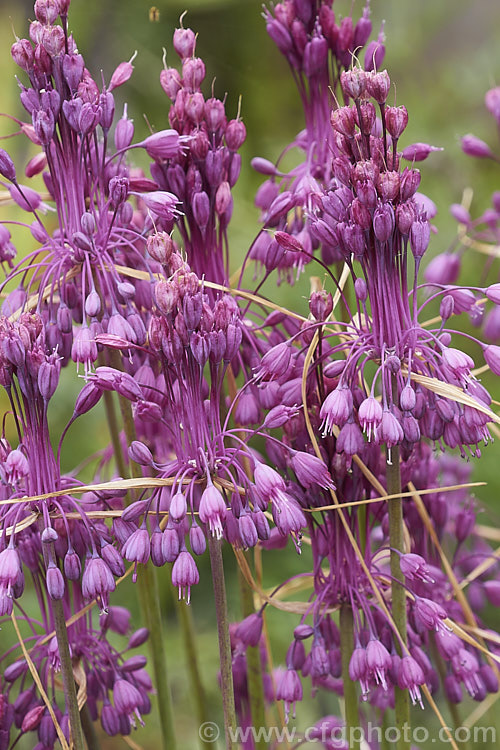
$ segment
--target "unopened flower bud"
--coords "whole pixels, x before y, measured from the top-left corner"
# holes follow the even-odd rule
[[[8,180],[12,182],[16,181],[16,172],[14,164],[10,156],[4,149],[0,149],[0,174]]]
[[[487,143],[471,134],[469,134],[462,137],[461,142],[462,149],[465,154],[477,158],[494,158],[494,155]]]
[[[402,155],[403,159],[413,162],[417,162],[425,160],[431,153],[445,150],[440,147],[435,147],[425,143],[418,142],[410,145],[403,150]]]
[[[110,92],[115,88],[120,86],[127,82],[130,78],[132,74],[134,67],[132,63],[137,53],[134,53],[130,61],[126,62],[121,62],[117,67],[113,73],[110,82],[108,89]]]
[[[386,107],[385,114],[385,119],[387,131],[393,139],[398,139],[404,131],[408,123],[408,113],[406,107],[402,106],[398,107],[391,107]]]

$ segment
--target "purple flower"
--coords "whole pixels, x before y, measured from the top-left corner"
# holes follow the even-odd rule
[[[184,549],[179,554],[173,565],[172,572],[172,585],[178,588],[179,594],[179,600],[186,597],[186,601],[189,605],[191,587],[199,582],[199,574],[193,558],[188,551]]]

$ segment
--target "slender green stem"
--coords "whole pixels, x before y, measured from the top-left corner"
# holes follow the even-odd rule
[[[127,473],[126,467],[122,451],[120,439],[120,432],[117,421],[115,405],[112,392],[104,390],[103,396],[107,422],[114,451],[114,454],[118,471],[121,476],[125,477]]]
[[[392,594],[392,617],[404,643],[407,641],[407,622],[406,591],[404,587],[404,577],[401,571],[399,551],[404,551],[403,502],[401,496],[388,501],[389,516],[390,556],[390,566],[392,578],[391,590]],[[395,716],[396,726],[401,730],[400,739],[397,744],[398,750],[410,750],[409,732],[404,730],[405,726],[410,727],[410,705],[408,691],[395,686]],[[388,494],[401,494],[400,456],[398,447],[394,447],[387,453],[386,476]],[[397,650],[401,654],[400,645],[396,643]]]
[[[359,714],[359,708],[356,684],[351,679],[349,673],[349,664],[354,648],[354,627],[352,608],[349,604],[345,603],[341,605],[339,622],[340,628],[340,642],[342,674],[342,679],[344,690],[345,717],[346,725],[346,737],[349,743],[350,750],[355,750],[360,747],[359,734],[360,723]]]
[[[84,734],[87,747],[87,750],[100,750],[101,746],[95,729],[95,725],[91,718],[87,703],[85,703],[80,714],[83,732]]]
[[[155,569],[149,565],[141,566],[138,577],[137,585],[140,607],[145,619],[146,626],[150,632],[148,641],[151,659],[153,666],[155,688],[157,695],[163,745],[164,750],[174,750],[177,746],[175,735],[171,693],[169,685],[163,625],[161,616],[159,588]]]
[[[172,595],[172,587],[168,587],[169,597],[169,603],[173,604],[179,624],[183,639],[184,648],[186,653],[190,684],[194,698],[196,709],[197,720],[200,727],[205,724],[209,719],[208,709],[205,691],[203,686],[199,664],[199,657],[196,639],[196,633],[193,621],[192,612],[192,608],[176,601]],[[201,747],[207,750],[213,750],[214,743],[200,735],[199,739]]]
[[[160,721],[163,750],[176,750],[177,745],[174,730],[174,724],[171,693],[169,685],[164,635],[160,604],[159,587],[157,577],[157,571],[149,565],[139,567],[137,588],[140,606],[149,635],[148,643],[154,674],[154,678]],[[119,395],[119,402],[125,436],[129,445],[136,438],[135,427],[130,401]],[[114,448],[117,454],[117,465],[123,467],[122,476],[127,477],[131,474],[135,476],[142,476],[140,468],[133,461],[128,469],[121,451],[121,445],[117,431],[115,430]],[[118,369],[122,369],[121,360],[117,352],[109,351],[110,364]],[[113,436],[113,427],[110,423],[110,430]],[[130,499],[134,499],[132,493]]]
[[[85,745],[77,698],[72,661],[70,652],[63,606],[61,600],[51,600],[51,606],[54,618],[54,626],[58,647],[61,666],[61,671],[66,707],[69,719],[72,744],[74,750],[85,750]]]
[[[249,646],[246,651],[247,669],[247,682],[252,723],[258,732],[260,727],[266,727],[265,707],[262,674],[262,666],[259,646],[253,647]],[[247,617],[255,612],[252,591],[239,569],[239,576],[240,596],[242,607],[243,616]],[[255,746],[256,750],[265,750],[268,746],[268,744],[259,734],[255,741]]]
[[[381,730],[382,736],[381,734],[380,750],[390,750],[391,745],[387,738],[387,731],[389,726],[388,721],[388,714],[385,710],[382,715],[381,722]]]
[[[234,699],[231,646],[229,632],[229,626],[221,541],[209,535],[208,542],[212,574],[217,621],[220,661],[222,695],[225,727],[226,750],[231,750],[234,746],[232,739],[235,735],[236,723],[236,715]]]

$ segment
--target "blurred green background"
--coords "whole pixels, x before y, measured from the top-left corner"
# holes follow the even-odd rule
[[[243,150],[243,171],[235,191],[235,209],[231,232],[233,263],[237,267],[256,231],[257,214],[252,198],[261,179],[250,170],[249,161],[256,154],[273,160],[302,127],[301,106],[286,64],[266,35],[260,0],[156,0],[160,20],[150,21],[150,0],[72,0],[69,24],[90,71],[99,81],[101,69],[107,82],[117,64],[137,53],[134,75],[126,86],[115,91],[118,113],[126,100],[139,138],[148,132],[147,120],[157,130],[168,127],[168,101],[159,84],[163,46],[167,49],[167,63],[176,65],[178,60],[171,46],[172,33],[183,10],[189,10],[183,24],[199,32],[197,50],[207,65],[206,93],[215,78],[215,93],[221,98],[227,91],[226,108],[229,117],[236,114],[240,95],[248,138]],[[469,131],[497,146],[495,126],[482,105],[485,90],[500,83],[500,3],[496,0],[372,0],[372,17],[375,35],[384,19],[387,39],[385,65],[397,90],[397,104],[406,104],[411,118],[402,146],[420,140],[446,149],[422,164],[422,190],[438,204],[437,233],[433,238],[429,255],[445,250],[457,230],[447,211],[450,203],[460,201],[463,188],[474,185],[474,214],[485,208],[492,190],[500,184],[498,166],[463,156],[458,138]],[[203,678],[210,708],[210,718],[223,725],[217,679],[218,657],[209,568],[206,560],[200,564],[201,582],[192,592],[192,607]],[[197,725],[171,589],[165,570],[164,610],[168,635],[168,652],[180,749],[197,747]],[[23,118],[14,76],[18,73],[8,54],[15,35],[27,35],[27,18],[34,18],[31,2],[0,0],[0,111]],[[104,445],[107,431],[101,414],[97,410],[74,426],[63,457],[69,467]],[[490,482],[478,495],[492,524],[498,526],[500,481],[496,446],[488,447],[474,469],[476,477]],[[290,549],[284,552],[265,553],[265,586],[272,586],[286,577],[310,568],[307,548],[300,558]],[[296,619],[272,610],[268,617],[275,664],[283,660]],[[320,692],[313,703],[307,694],[298,709],[297,726],[302,729],[327,713],[338,713],[338,701]],[[64,388],[50,417],[56,434],[72,414],[72,405],[81,382],[68,370]],[[158,745],[158,717],[154,712],[131,738],[145,749]],[[241,617],[233,559],[230,550],[226,555],[229,578],[229,606],[232,619]],[[112,600],[132,608],[135,625],[140,623],[133,586],[126,581]],[[280,289],[285,304],[306,307],[307,275],[295,290]],[[2,141],[20,167],[32,152],[23,138]],[[29,232],[12,230],[20,254],[32,246]],[[435,725],[430,710],[415,715],[415,724]],[[102,750],[127,746],[122,741],[102,736]],[[0,118],[0,136],[12,133],[15,128],[7,118]],[[349,12],[352,3],[339,1],[333,7],[340,16]],[[465,275],[478,264],[473,256],[466,263]],[[0,219],[13,216],[10,209],[0,207]],[[361,14],[362,2],[354,2],[354,16]],[[465,717],[475,705],[471,702],[462,710]],[[500,389],[493,384],[495,398],[500,399]],[[1,641],[10,638],[5,628]],[[492,722],[491,713],[483,721]]]

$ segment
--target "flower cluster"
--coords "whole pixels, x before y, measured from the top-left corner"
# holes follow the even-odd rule
[[[116,119],[113,91],[132,76],[132,61],[120,63],[107,84],[96,85],[67,27],[68,0],[37,0],[29,37],[13,43],[12,56],[25,74],[20,97],[29,119],[18,127],[40,150],[25,170],[28,178],[42,175],[48,197],[20,183],[9,153],[0,149],[0,173],[13,201],[26,212],[37,248],[17,263],[9,231],[0,223],[0,260],[6,273],[0,331],[0,380],[10,407],[0,441],[0,617],[25,623],[31,662],[41,681],[31,686],[29,660],[9,649],[0,685],[0,748],[12,749],[24,733],[35,732],[39,750],[54,747],[58,737],[78,746],[78,699],[86,695],[87,713],[109,735],[127,735],[151,708],[145,656],[126,654],[147,642],[147,628],[134,631],[121,652],[109,634],[127,635],[131,616],[111,598],[128,567],[134,581],[152,565],[168,570],[173,588],[188,602],[199,579],[199,560],[209,546],[220,638],[221,686],[225,709],[234,700],[242,728],[254,726],[255,676],[263,672],[263,701],[284,700],[286,719],[302,698],[304,679],[314,688],[345,697],[362,722],[410,699],[416,705],[441,688],[450,703],[460,703],[465,689],[476,701],[498,691],[498,637],[489,637],[487,604],[500,605],[497,563],[476,524],[476,503],[468,492],[469,466],[460,459],[480,456],[479,444],[490,442],[491,396],[477,378],[472,355],[456,343],[459,335],[481,351],[491,372],[500,375],[500,348],[491,332],[500,308],[500,284],[460,287],[456,254],[435,257],[420,283],[421,265],[431,239],[435,206],[419,189],[421,174],[414,166],[438,149],[422,142],[401,147],[408,121],[407,108],[386,103],[392,81],[383,69],[384,31],[373,42],[368,1],[359,20],[335,17],[331,0],[284,0],[263,11],[269,34],[289,63],[304,106],[305,128],[284,153],[297,146],[303,160],[290,170],[258,156],[252,166],[267,177],[256,197],[263,227],[245,257],[262,263],[266,275],[290,281],[310,262],[322,269],[304,311],[289,310],[241,286],[230,288],[228,229],[246,132],[239,113],[228,121],[225,101],[204,94],[205,64],[196,54],[196,33],[180,24],[172,40],[183,70],[164,66],[159,80],[171,103],[166,128],[134,143],[134,126],[126,111]],[[104,403],[112,444],[101,453],[92,485],[83,485],[74,466],[62,466],[61,449],[75,420]],[[299,579],[311,585],[282,668],[272,670],[262,625],[269,610]],[[245,575],[263,599],[259,609],[229,629],[224,603],[221,543],[232,545]],[[241,550],[256,549],[257,573],[262,551],[284,548],[290,537],[298,553],[305,534],[308,551],[300,574],[265,594]],[[62,370],[83,372],[84,383],[63,434],[53,434],[47,409],[58,400]],[[160,612],[153,585],[140,586],[150,620],[159,694],[162,690]],[[457,330],[457,316],[481,317],[485,299],[491,303],[489,345]],[[454,213],[475,241],[496,239],[498,212],[473,222],[455,206]],[[342,725],[332,713],[316,724],[311,740]],[[33,617],[21,603],[26,583],[34,592],[40,613]],[[150,158],[150,177],[133,165],[135,148]],[[465,152],[491,156],[473,137],[465,137]],[[487,106],[498,120],[498,89],[487,94]],[[42,216],[49,203],[55,205],[56,230]],[[57,693],[59,671],[63,676],[64,702]],[[462,458],[444,453],[457,448]]]

